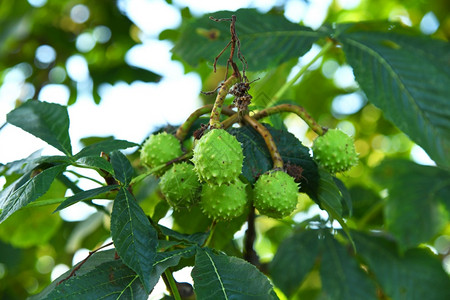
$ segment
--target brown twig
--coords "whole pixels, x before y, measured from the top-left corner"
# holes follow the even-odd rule
[[[230,55],[227,61],[226,68],[225,77],[225,81],[228,75],[229,66],[231,65],[233,69],[233,72],[239,74],[239,80],[240,78],[240,73],[233,59],[236,49],[237,44],[237,55],[239,59],[243,65],[243,71],[242,76],[246,82],[246,77],[245,73],[247,66],[247,62],[245,58],[241,52],[241,46],[240,41],[236,33],[235,25],[236,23],[236,16],[233,14],[231,18],[225,18],[217,19],[211,16],[210,19],[216,22],[227,21],[231,21],[230,28],[231,39],[222,51],[215,58],[213,66],[214,72],[216,72],[217,61],[229,46],[230,48]]]
[[[254,243],[256,239],[255,216],[255,210],[253,206],[251,206],[249,214],[247,220],[248,227],[245,233],[244,246],[244,259],[258,268],[260,264],[259,257],[254,249]]]

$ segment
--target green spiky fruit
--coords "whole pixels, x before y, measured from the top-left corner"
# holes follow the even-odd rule
[[[162,177],[159,184],[162,192],[169,204],[174,208],[187,207],[191,206],[198,198],[201,187],[201,183],[199,181],[193,165],[185,162],[173,165]]]
[[[144,142],[140,154],[140,158],[142,162],[150,168],[154,168],[178,157],[182,155],[181,145],[178,139],[174,136],[165,132],[152,135]]]
[[[358,158],[352,138],[342,131],[338,129],[330,129],[322,136],[315,139],[313,146],[314,159],[327,170],[332,173],[343,172],[349,170],[350,168],[358,163]]]
[[[222,129],[214,129],[202,136],[202,137],[195,146],[192,160],[194,163],[196,172],[201,180],[210,184],[220,185],[226,183],[234,182],[241,172],[243,163],[243,154],[241,145],[234,136]]]
[[[217,185],[204,184],[202,190],[200,204],[202,211],[208,216],[216,220],[227,220],[232,219],[241,215],[244,213],[247,202],[247,197],[245,189],[245,184],[238,180],[234,181],[236,182]]]
[[[282,171],[276,171],[264,174],[259,177],[254,186],[254,206],[260,213],[273,218],[282,218],[291,214],[296,208],[298,200],[298,189],[299,187],[294,178]]]

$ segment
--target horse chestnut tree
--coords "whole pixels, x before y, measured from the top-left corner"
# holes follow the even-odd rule
[[[194,69],[200,64],[204,86],[205,105],[193,111],[183,124],[162,128],[142,143],[109,139],[90,144],[77,153],[72,153],[67,107],[30,99],[6,115],[8,122],[43,140],[63,153],[57,156],[35,156],[1,166],[1,173],[6,179],[0,198],[0,239],[21,248],[14,238],[25,232],[44,232],[38,239],[55,240],[54,250],[65,252],[60,241],[68,238],[92,250],[84,259],[35,295],[33,299],[147,299],[159,281],[166,285],[165,299],[400,299],[450,299],[450,279],[442,267],[442,257],[448,257],[448,249],[441,247],[450,209],[450,155],[449,46],[447,42],[426,37],[398,24],[383,22],[338,23],[315,30],[289,22],[281,15],[244,9],[233,12],[222,11],[187,20],[174,39],[176,57]],[[330,99],[353,91],[331,87],[330,78],[310,66],[317,61],[324,65],[331,60],[352,66],[363,105],[351,118],[332,110]],[[101,217],[83,238],[73,237],[83,229],[73,226],[47,233],[36,219],[31,227],[26,225],[35,211],[44,208],[50,219],[79,201],[96,208]],[[435,162],[436,166],[424,166],[413,163],[397,140],[409,138],[423,148]],[[73,176],[81,176],[76,169],[95,170],[102,178],[94,189],[82,190]],[[314,44],[320,48],[310,62],[298,69],[293,66]],[[192,283],[176,281],[172,273],[190,267]],[[38,241],[29,240],[28,245],[39,245]],[[96,199],[103,199],[106,205],[99,205]]]

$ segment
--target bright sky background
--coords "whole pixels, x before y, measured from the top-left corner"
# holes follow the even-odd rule
[[[116,138],[141,143],[155,128],[168,124],[181,124],[193,110],[201,105],[199,98],[201,84],[199,76],[193,73],[185,74],[181,63],[170,60],[172,44],[156,39],[163,29],[179,27],[181,20],[180,12],[162,0],[119,0],[119,4],[142,31],[143,44],[136,46],[129,50],[127,61],[131,64],[147,68],[163,76],[159,83],[151,83],[135,82],[131,84],[120,83],[102,86],[100,92],[102,100],[100,105],[96,105],[89,95],[81,95],[74,105],[68,108],[70,119],[70,134],[75,154],[80,149],[79,140],[84,137],[112,135]],[[60,154],[45,143],[25,132],[11,125],[6,125],[0,132],[0,163],[5,163],[26,157],[36,150],[44,148],[43,154]],[[321,25],[327,13],[331,0],[311,0],[307,2],[299,0],[287,0],[285,17],[296,23],[303,21],[304,25],[316,29]],[[199,1],[173,0],[174,5],[181,7],[189,6],[192,13],[198,15],[219,10],[235,10],[246,7],[255,7],[264,13],[281,2],[274,0],[255,0]],[[0,125],[6,121],[6,114],[14,108],[16,99],[26,99],[30,89],[25,83],[26,68],[12,70],[6,75],[4,83],[0,88]],[[342,86],[350,86],[356,84],[350,66],[339,67],[336,63],[328,62],[323,68],[324,75],[334,76],[336,84]],[[81,56],[75,56],[67,66],[68,76],[79,81],[79,88],[90,88],[86,63]],[[67,105],[69,95],[67,89],[60,85],[50,85],[42,89],[38,97],[41,100]],[[333,104],[333,109],[353,113],[350,109],[363,106],[363,99],[360,93],[340,97]],[[422,21],[421,28],[424,33],[431,34],[440,26],[433,14],[428,13]],[[94,212],[89,207],[80,205],[78,214],[61,212],[63,219],[76,221]],[[413,152],[415,160],[426,165],[433,163],[420,147],[415,147]],[[321,49],[315,45],[311,51],[299,60],[299,65],[294,68],[293,73],[306,63]],[[94,37],[84,35],[78,42],[80,47],[92,47],[96,41]],[[357,6],[361,0],[338,0],[342,8],[351,9]],[[303,135],[306,130],[297,123],[289,123],[298,126],[292,130],[295,135]],[[42,48],[42,57],[51,60],[52,54],[51,49]],[[45,4],[46,0],[28,0],[30,4],[39,7]],[[75,261],[86,256],[86,249],[78,252]],[[397,17],[407,24],[409,16],[402,14]],[[352,129],[351,122],[342,125],[351,133]],[[312,68],[318,68],[317,62]],[[4,182],[0,181],[0,189]]]

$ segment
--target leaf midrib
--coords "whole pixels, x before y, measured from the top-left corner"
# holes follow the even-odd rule
[[[227,294],[222,281],[215,264],[211,257],[207,251],[203,252],[208,256],[208,258],[210,261],[214,271],[220,284],[221,288],[222,291],[224,295],[226,300],[228,300]]]

